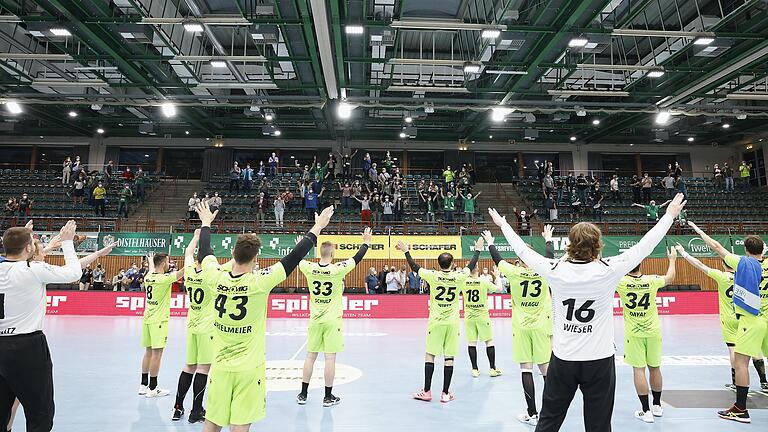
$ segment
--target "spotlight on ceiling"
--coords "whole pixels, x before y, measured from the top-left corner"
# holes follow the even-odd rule
[[[183,24],[185,30],[192,33],[196,33],[203,32],[203,28],[202,24],[194,22],[188,22]]]
[[[708,37],[699,37],[695,39],[693,43],[696,45],[708,45],[714,42],[714,38]]]
[[[501,33],[501,31],[497,29],[486,29],[482,31],[481,36],[482,38],[487,39],[495,39],[499,37]]]
[[[274,119],[274,115],[269,113],[264,115],[264,119],[267,121],[272,121]]]
[[[67,37],[71,36],[71,32],[68,29],[64,28],[51,28],[50,31],[53,35],[63,37]]]
[[[405,132],[400,132],[399,135],[400,138],[406,138],[406,136],[407,136]]]
[[[99,128],[95,131],[99,134],[104,134],[105,132],[106,131],[102,128]]]
[[[351,105],[345,102],[342,102],[338,104],[337,109],[337,115],[338,115],[340,119],[348,119],[351,117],[354,106]]]
[[[662,125],[666,124],[669,120],[671,116],[669,112],[667,111],[661,111],[656,115],[655,122],[658,124]]]
[[[210,66],[214,68],[225,68],[228,66],[227,65],[226,61],[218,60],[213,60],[211,61],[210,62]]]
[[[576,37],[578,38],[573,38],[569,41],[568,46],[571,47],[583,47],[589,43],[588,39],[587,39],[583,37]]]
[[[728,129],[730,126],[730,124],[726,123],[722,125],[723,128]]]
[[[404,118],[404,121],[409,124],[413,122],[413,118],[410,116],[408,116]]]
[[[571,140],[572,142],[577,140],[577,137],[575,136],[571,136],[570,138],[570,142]]]
[[[187,130],[185,131],[185,135],[189,135],[190,132]]]
[[[279,130],[275,130],[273,135],[276,136],[281,136],[282,132]]]
[[[167,102],[166,102],[161,105],[161,109],[164,116],[167,117],[174,117],[176,114],[176,107],[173,103]]]
[[[18,102],[14,101],[9,101],[5,103],[6,107],[6,108],[10,114],[19,114],[23,111],[20,104]]]
[[[355,35],[362,35],[364,32],[364,27],[361,25],[346,25],[345,28],[345,32],[346,34]]]
[[[514,109],[510,108],[495,107],[491,109],[491,116],[493,121],[498,122],[502,122],[506,116],[514,111]]]
[[[481,65],[477,63],[469,62],[465,62],[463,68],[464,73],[469,73],[474,74],[479,73],[481,69]]]
[[[694,137],[688,137],[687,140],[689,142],[693,142],[695,140]]]
[[[657,78],[662,77],[665,73],[665,71],[661,70],[650,70],[647,75],[650,78]]]
[[[600,124],[600,120],[598,119],[594,119],[592,122],[592,124],[596,126]]]
[[[71,111],[68,113],[69,117],[74,118],[78,116],[78,113],[75,111]]]

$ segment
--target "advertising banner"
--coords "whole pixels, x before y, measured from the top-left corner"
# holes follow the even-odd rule
[[[161,253],[169,251],[169,233],[145,233],[99,232],[98,242],[99,248],[117,241],[117,245],[111,255],[143,256],[150,252]]]
[[[84,235],[87,237],[83,242],[76,246],[76,253],[79,255],[86,255],[96,251],[98,248],[98,232],[77,232],[78,235]],[[43,243],[44,247],[47,246],[51,238],[59,234],[59,231],[35,231],[34,233],[40,240]],[[63,255],[61,249],[49,252],[48,255]]]
[[[439,254],[446,252],[452,254],[454,258],[461,258],[463,257],[461,240],[459,236],[404,236],[394,235],[390,237],[390,258],[403,258],[403,253],[397,250],[396,246],[399,241],[410,244],[410,250],[411,256],[415,259],[436,259]],[[472,253],[468,255],[463,255],[471,257]]]
[[[323,242],[330,241],[336,246],[335,259],[347,259],[353,257],[357,252],[362,242],[362,235],[320,235],[318,239],[318,247],[316,248],[315,257],[319,259],[320,255],[319,247]],[[390,258],[390,244],[389,237],[385,235],[374,235],[372,238],[372,243],[365,256],[366,259],[386,259]]]
[[[264,234],[259,236],[262,242],[262,246],[259,258],[281,258],[285,256],[292,250],[296,243],[297,235],[270,235]],[[215,257],[230,258],[237,239],[238,234],[211,234],[211,244]],[[170,256],[183,256],[187,245],[191,240],[193,235],[190,233],[171,234],[170,251]]]
[[[47,315],[116,316],[142,316],[145,302],[144,292],[103,292],[49,291],[47,295]],[[375,319],[398,318],[428,318],[429,295],[349,295],[343,297],[344,318],[370,318]],[[718,301],[717,292],[707,291],[705,292],[659,292],[656,300],[660,315],[718,314]],[[308,295],[274,294],[269,296],[268,318],[307,318],[309,314],[309,299]],[[494,294],[489,296],[489,308],[491,317],[499,318],[512,317],[510,295]],[[186,316],[189,301],[187,296],[182,293],[171,293],[171,316]],[[622,312],[620,301],[617,296],[614,300],[614,315],[620,316]]]

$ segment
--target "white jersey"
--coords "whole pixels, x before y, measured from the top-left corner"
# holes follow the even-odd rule
[[[619,255],[603,261],[583,262],[585,263],[547,259],[528,247],[507,223],[501,230],[509,243],[523,262],[544,278],[549,285],[552,293],[554,314],[553,327],[553,354],[560,359],[570,361],[587,361],[603,359],[615,354],[613,315],[613,300],[615,291],[621,278],[635,267],[652,252],[664,236],[673,223],[673,218],[665,215],[636,245]]]
[[[0,262],[0,336],[8,336],[31,333],[42,330],[46,307],[46,298],[45,283],[69,283],[79,280],[81,273],[80,265],[72,240],[61,242],[65,260],[65,266],[54,266],[41,262],[13,261],[6,261]]]

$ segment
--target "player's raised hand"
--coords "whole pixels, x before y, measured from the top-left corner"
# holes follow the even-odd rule
[[[210,227],[212,222],[218,214],[218,210],[215,212],[211,213],[210,208],[207,202],[202,201],[196,205],[196,211],[201,221],[201,226],[206,227]]]
[[[76,228],[76,222],[73,220],[69,220],[61,229],[59,234],[59,238],[63,241],[71,241],[74,239]]]
[[[401,240],[398,240],[398,242],[395,248],[405,253],[409,252],[410,248],[410,244],[405,243]]]
[[[31,219],[26,223],[24,228],[28,229],[33,231],[33,219]]]
[[[703,231],[692,221],[688,220],[687,222],[688,226],[698,234],[701,234]]]
[[[325,228],[329,224],[332,217],[334,213],[334,206],[330,206],[325,208],[324,208],[320,214],[315,213],[315,226],[321,230]]]
[[[484,230],[481,235],[485,242],[489,247],[494,244],[495,239],[494,238],[490,230]]]
[[[547,224],[546,226],[545,224],[542,234],[542,236],[547,242],[552,240],[553,235],[554,231],[554,227],[551,225]]]
[[[677,244],[673,247],[675,248],[676,252],[682,255],[685,253],[685,249],[683,247],[680,243],[675,243]]]
[[[474,246],[474,250],[480,252],[484,251],[483,250],[484,241],[482,236],[480,236],[476,241]]]
[[[674,261],[676,260],[678,251],[677,251],[676,247],[672,247],[668,250],[667,255],[670,261]]]
[[[46,246],[46,251],[57,250],[61,247],[61,238],[59,234],[54,235],[56,236],[51,237]]]
[[[363,243],[370,246],[372,242],[372,231],[370,227],[366,227],[363,232],[362,234],[363,238]]]
[[[507,223],[506,218],[505,216],[501,216],[497,211],[495,208],[490,208],[489,207],[488,212],[492,219],[495,224],[500,227]]]
[[[198,228],[197,230],[196,228],[193,234],[193,239],[195,240],[199,240],[201,229]]]
[[[686,204],[687,202],[684,197],[683,193],[678,193],[673,199],[667,207],[666,214],[672,216],[670,217],[676,218],[680,213]]]
[[[112,242],[112,243],[97,251],[98,256],[108,256],[117,245],[117,242]]]

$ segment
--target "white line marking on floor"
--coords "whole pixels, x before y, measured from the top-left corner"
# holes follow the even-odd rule
[[[289,360],[296,360],[296,359],[306,346],[308,342],[306,339],[303,344],[301,346]]]

